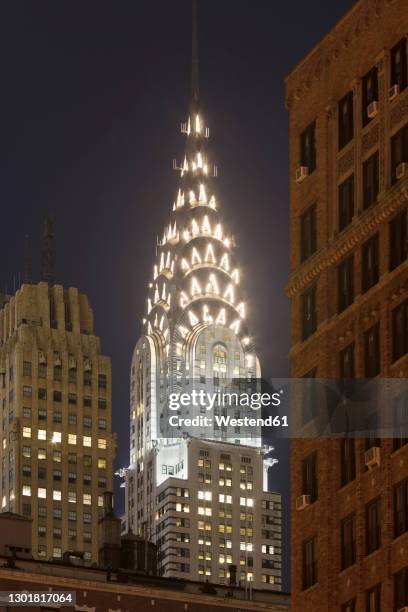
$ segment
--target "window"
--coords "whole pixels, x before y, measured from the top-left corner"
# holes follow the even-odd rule
[[[340,377],[343,379],[353,379],[355,376],[355,371],[354,348],[354,342],[343,349],[340,353]]]
[[[408,222],[407,209],[405,209],[392,219],[389,225],[390,251],[389,264],[390,271],[392,271],[407,259],[408,247],[408,237],[407,232]]]
[[[338,267],[338,313],[342,312],[353,303],[354,299],[354,256],[352,254],[341,262]]]
[[[303,545],[303,588],[304,590],[310,587],[317,582],[317,540],[315,536],[307,541]]]
[[[71,412],[68,416],[68,424],[71,425],[76,425],[77,421],[77,417],[76,414],[73,414]]]
[[[354,438],[345,438],[341,440],[341,450],[340,454],[341,468],[341,486],[344,486],[356,478],[355,444]]]
[[[62,413],[60,412],[54,412],[53,415],[53,422],[56,423],[62,423]]]
[[[106,374],[99,374],[98,377],[98,384],[99,388],[101,388],[106,389],[107,385],[107,378]]]
[[[92,427],[92,417],[88,416],[84,416],[83,419],[83,423],[84,427]]]
[[[61,443],[61,436],[62,436],[61,432],[54,431],[52,435],[52,444]]]
[[[367,555],[373,552],[379,548],[381,544],[381,499],[377,498],[366,505],[366,553]]]
[[[54,508],[53,511],[53,518],[58,520],[62,518],[62,509],[60,508]]]
[[[86,505],[91,505],[92,501],[91,500],[91,494],[84,493],[83,496],[83,504]]]
[[[316,250],[316,205],[312,205],[302,214],[300,219],[301,231],[301,262],[306,261]]]
[[[356,561],[356,517],[354,513],[341,521],[341,569],[343,570],[353,565]]]
[[[369,589],[366,593],[366,612],[381,612],[381,585],[379,584]]]
[[[68,444],[75,445],[76,445],[77,441],[77,437],[76,434],[68,434]]]
[[[23,396],[26,397],[31,397],[32,395],[32,388],[29,386],[23,386]]]
[[[393,451],[398,450],[407,444],[408,444],[408,437],[405,437],[408,430],[408,392],[402,392],[393,399],[393,407],[394,435],[399,435],[399,437],[394,437]]]
[[[377,151],[363,163],[363,209],[365,210],[376,202],[379,190],[379,155]]]
[[[344,98],[339,102],[338,109],[338,132],[339,140],[338,147],[340,151],[353,137],[353,92],[348,92]]]
[[[22,495],[25,496],[31,496],[31,486],[29,485],[23,485],[22,490]]]
[[[378,72],[377,67],[373,67],[363,78],[362,87],[362,123],[365,127],[371,120],[367,113],[369,105],[373,102],[378,100]]]
[[[76,522],[77,518],[77,514],[76,511],[69,511],[68,514],[68,520],[71,521]]]
[[[23,446],[23,450],[22,453],[24,457],[29,458],[31,457],[31,447],[29,446]]]
[[[23,417],[29,419],[31,419],[31,408],[25,407],[23,407]]]
[[[408,351],[408,299],[407,299],[392,310],[392,356],[393,362],[405,355]]]
[[[31,438],[31,428],[29,427],[25,427],[24,425],[23,430],[23,437],[27,438]]]
[[[98,468],[101,469],[105,469],[107,467],[107,463],[106,459],[102,458],[98,458]]]
[[[102,419],[98,419],[98,428],[101,429],[105,430],[107,426],[106,421],[106,419],[100,418]]]
[[[38,448],[38,460],[45,460],[46,458],[46,449],[42,448]]]
[[[356,612],[356,601],[355,599],[351,599],[351,600],[346,602],[346,603],[341,606],[341,612]]]
[[[300,137],[300,165],[308,167],[309,173],[310,174],[315,170],[316,166],[316,154],[315,131],[315,122],[312,122],[303,132]]]
[[[377,283],[379,279],[379,235],[377,233],[364,244],[362,248],[362,293],[364,293]]]
[[[338,189],[339,207],[339,231],[341,231],[351,223],[354,213],[354,175],[352,175],[340,184]]]
[[[317,452],[314,452],[302,461],[302,494],[309,495],[310,497],[310,504],[316,501],[318,497],[318,489],[317,466]]]
[[[46,440],[47,438],[47,434],[46,430],[40,429],[39,429],[37,433],[38,440]]]
[[[390,86],[398,85],[401,92],[407,87],[407,58],[406,39],[402,38],[392,49],[390,54],[391,74],[391,79]]]
[[[39,388],[38,391],[38,399],[43,400],[47,399],[47,390],[43,388]]]
[[[106,449],[106,439],[102,438],[99,438],[98,441],[98,448],[101,449]]]
[[[55,450],[53,452],[53,461],[56,462],[61,462],[62,458],[62,454],[61,451]]]
[[[365,377],[369,378],[377,376],[380,371],[380,353],[379,348],[380,344],[379,337],[379,325],[377,324],[367,331],[364,336],[365,373]]]
[[[107,405],[107,403],[106,399],[102,398],[98,398],[98,408],[101,409],[106,409]]]
[[[301,337],[303,341],[305,340],[315,332],[317,327],[316,298],[316,285],[313,285],[301,295]]]
[[[91,447],[92,443],[92,438],[89,436],[83,436],[83,446],[86,447]]]
[[[394,609],[398,610],[408,605],[408,568],[407,566],[394,575]]]
[[[32,366],[31,362],[25,361],[23,363],[23,376],[30,377],[31,377],[32,373]]]
[[[406,479],[394,486],[394,537],[397,537],[408,531],[408,479]]]
[[[68,502],[71,503],[76,503],[77,500],[76,491],[68,491]],[[84,502],[85,504],[85,501]]]
[[[54,391],[53,394],[53,401],[56,402],[61,402],[62,400],[62,393],[59,391]]]
[[[391,181],[393,185],[397,180],[396,170],[399,165],[404,162],[408,162],[408,124],[407,124],[397,132],[391,139]]]

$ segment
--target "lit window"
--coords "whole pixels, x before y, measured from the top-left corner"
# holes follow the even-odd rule
[[[107,467],[107,463],[106,459],[102,458],[98,458],[98,468],[103,469]]]
[[[31,438],[31,427],[23,427],[23,437],[30,438]]]
[[[53,500],[60,501],[61,499],[61,490],[53,490]]]
[[[84,436],[83,439],[83,446],[87,447],[91,447],[91,437],[89,436]]]
[[[52,439],[52,443],[61,443],[61,432],[53,432]]]
[[[27,485],[24,485],[22,489],[22,495],[25,496],[31,496],[31,486]]]
[[[98,448],[101,449],[106,449],[106,439],[102,438],[99,438],[98,441]]]
[[[61,558],[62,556],[62,549],[59,547],[54,547],[53,550],[53,557],[56,558]]]
[[[41,429],[39,430],[38,431],[38,440],[46,440],[46,430]]]
[[[212,501],[212,493],[209,491],[198,491],[198,499],[209,501]]]
[[[77,441],[77,437],[76,434],[68,434],[68,444],[76,445]]]
[[[46,459],[46,449],[42,448],[38,448],[38,459],[41,460]]]
[[[84,494],[83,495],[83,504],[86,505],[91,505],[92,501],[91,498],[91,494],[86,493]]]
[[[104,502],[103,497],[104,496],[100,495],[98,497],[98,507],[102,507],[104,506]]]
[[[45,499],[47,495],[45,494],[47,493],[46,488],[38,488],[38,498],[42,498]]]

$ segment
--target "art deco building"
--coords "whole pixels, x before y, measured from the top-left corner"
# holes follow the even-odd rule
[[[37,284],[23,284],[14,296],[7,296],[0,311],[0,371],[1,441],[0,450],[1,472],[0,495],[2,512],[11,511],[32,519],[32,547],[34,556],[42,559],[61,558],[66,550],[83,551],[85,560],[97,562],[98,558],[98,515],[102,511],[103,491],[112,489],[113,463],[115,444],[111,429],[111,366],[109,357],[102,355],[99,338],[94,335],[93,316],[87,297],[73,288],[66,290],[61,286],[41,282]]]
[[[408,88],[407,59],[408,6],[405,0],[360,0],[291,72],[286,81],[286,100],[289,113],[291,264],[288,292],[291,299],[291,373],[293,377],[344,378],[408,378],[408,272],[407,249],[408,160]],[[328,439],[316,438],[293,440],[291,473],[292,495],[292,588],[294,609],[321,612],[385,612],[408,609],[408,438],[380,439],[375,435],[370,439]],[[408,404],[407,396],[385,407],[391,412]],[[313,430],[313,413],[304,430]]]
[[[218,427],[216,423],[186,431],[182,425],[177,429],[169,425],[169,395],[202,390],[214,392],[251,387],[260,377],[260,369],[253,342],[247,328],[245,300],[242,293],[240,273],[236,260],[234,240],[222,222],[214,181],[217,172],[206,152],[206,141],[209,135],[199,103],[196,26],[193,19],[193,88],[189,115],[182,129],[186,139],[185,155],[180,165],[174,164],[179,174],[179,187],[169,221],[156,247],[156,258],[148,294],[143,333],[135,348],[131,367],[130,438],[130,465],[126,473],[127,528],[152,539],[159,545],[159,568],[162,575],[223,582],[238,580],[249,581],[256,586],[281,589],[281,496],[266,492],[266,470],[273,461],[263,457],[260,428]],[[217,404],[213,412],[221,415],[232,409],[233,416],[241,417],[253,411],[235,406],[229,409]],[[193,416],[193,408],[188,406],[183,414]]]

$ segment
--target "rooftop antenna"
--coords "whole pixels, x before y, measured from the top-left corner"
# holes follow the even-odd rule
[[[53,221],[49,218],[46,218],[44,226],[44,230],[42,242],[41,261],[41,280],[48,283],[51,287],[55,282],[55,254],[54,231]]]
[[[27,284],[30,283],[31,269],[31,261],[30,246],[29,235],[27,234],[25,235],[24,244],[24,263],[23,278],[23,282]]]

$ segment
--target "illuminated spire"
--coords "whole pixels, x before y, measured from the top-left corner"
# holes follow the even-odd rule
[[[191,84],[192,88],[191,95],[191,107],[192,115],[198,113],[199,95],[199,67],[198,44],[197,12],[197,0],[193,0],[192,23],[192,65]]]

